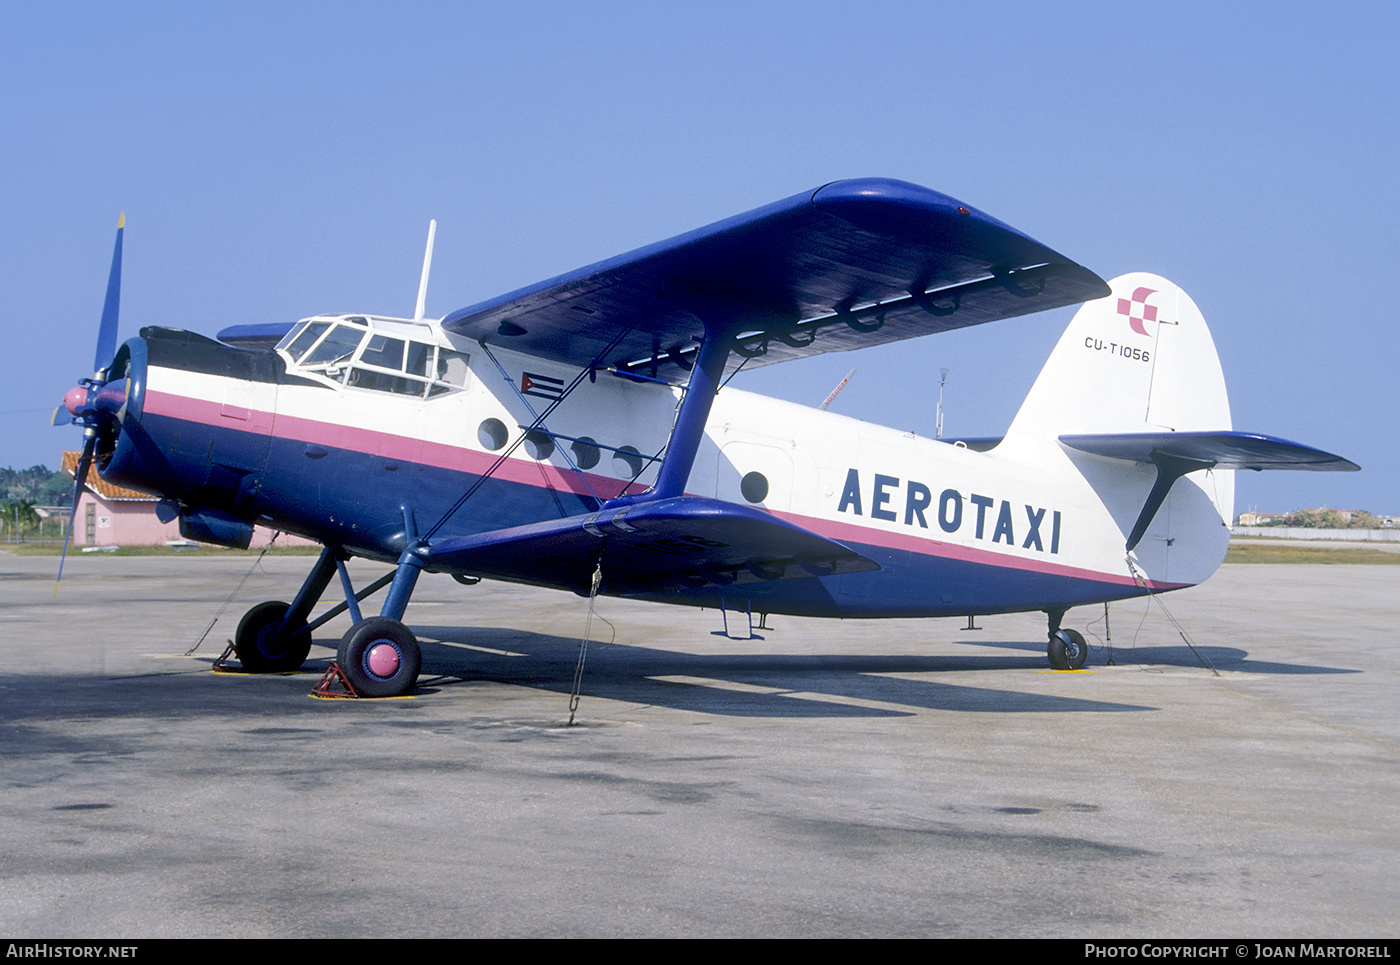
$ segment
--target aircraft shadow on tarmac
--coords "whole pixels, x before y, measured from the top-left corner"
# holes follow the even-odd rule
[[[926,710],[1020,713],[1145,711],[1157,708],[1101,700],[910,678],[904,675],[976,670],[1013,670],[1047,672],[1043,652],[1020,644],[1024,656],[794,654],[695,654],[647,647],[593,642],[589,645],[582,686],[584,696],[729,716],[766,717],[902,717]],[[578,640],[510,629],[416,626],[423,653],[423,675],[417,692],[427,693],[460,680],[486,680],[570,693],[578,654]]]
[[[1113,712],[1156,710],[1151,706],[1042,693],[1029,681],[1026,689],[989,688],[939,679],[912,679],[907,675],[1006,670],[1009,682],[1031,672],[1037,682],[1058,676],[1046,668],[1043,643],[984,639],[979,637],[968,644],[1007,651],[1005,655],[936,652],[925,655],[851,654],[777,654],[761,652],[762,640],[754,640],[754,654],[678,652],[632,644],[590,643],[583,680],[584,695],[721,715],[765,717],[900,717],[923,710],[1013,713]],[[446,678],[495,681],[570,693],[579,640],[504,628],[418,626],[417,630],[424,652],[424,675],[419,692],[451,684]],[[1353,669],[1250,659],[1249,652],[1238,647],[1197,645],[1196,649],[1216,670],[1257,674],[1324,674],[1361,672]],[[1115,646],[1111,655],[1118,666],[1205,669],[1194,651],[1183,645]],[[1096,646],[1091,661],[1102,666],[1110,652]]]
[[[1252,659],[1248,651],[1237,647],[1196,644],[1195,651],[1185,645],[1114,645],[1111,650],[1090,639],[1090,657],[1088,669],[1107,664],[1111,658],[1114,665],[1153,668],[1189,668],[1206,669],[1198,653],[1216,670],[1254,674],[1295,675],[1361,673],[1358,669]],[[977,645],[1023,650],[1030,646],[1024,642],[977,640]]]
[[[1065,695],[1066,684],[1088,695],[1103,692],[1094,674],[1061,674],[1047,670],[1040,643],[985,639],[979,634],[976,639],[957,640],[929,654],[832,653],[798,654],[763,652],[764,642],[753,641],[754,653],[692,653],[631,644],[590,642],[583,680],[582,696],[721,716],[763,718],[878,718],[910,716],[928,710],[987,713],[1090,713],[1153,711],[1153,706]],[[22,719],[69,713],[80,706],[84,715],[110,716],[140,715],[157,705],[163,718],[206,714],[215,706],[263,719],[288,709],[285,699],[290,692],[304,693],[334,654],[334,642],[323,638],[301,674],[260,681],[233,690],[208,682],[233,700],[220,702],[207,686],[193,686],[189,669],[131,674],[0,675],[0,723],[16,724]],[[578,639],[501,627],[415,626],[423,651],[423,673],[416,692],[420,697],[447,696],[459,683],[484,681],[557,692],[562,712],[570,693],[578,651]],[[1356,669],[1250,660],[1245,649],[1198,645],[1214,666],[1225,672],[1285,675],[1359,673]],[[1158,645],[1114,648],[1118,665],[1206,672],[1188,647]],[[998,688],[968,684],[966,673],[997,671]],[[1100,667],[1108,654],[1096,649],[1090,663]],[[956,652],[969,644],[982,652]],[[214,655],[202,654],[198,659],[210,663]]]

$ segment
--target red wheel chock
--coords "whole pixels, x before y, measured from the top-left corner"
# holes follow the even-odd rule
[[[245,672],[242,666],[242,659],[233,641],[230,638],[224,651],[214,662],[211,667],[212,671],[218,673],[241,673]],[[239,666],[235,667],[228,666],[227,662],[231,656],[238,661]]]
[[[324,698],[341,699],[360,699],[350,682],[335,661],[331,661],[326,671],[312,692],[313,696]],[[338,686],[344,690],[332,689]]]

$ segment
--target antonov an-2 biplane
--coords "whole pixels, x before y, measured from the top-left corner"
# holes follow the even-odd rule
[[[64,407],[87,435],[77,479],[95,462],[104,480],[162,496],[159,512],[195,541],[246,547],[256,523],[316,540],[325,548],[291,601],[262,603],[243,616],[235,641],[242,663],[252,671],[288,671],[308,658],[312,608],[338,573],[354,623],[339,644],[338,663],[359,694],[386,697],[411,690],[421,667],[419,644],[402,621],[419,573],[426,571],[733,611],[825,617],[950,617],[1039,610],[1048,614],[1048,658],[1056,669],[1083,666],[1085,638],[1060,624],[1068,608],[1195,585],[1213,574],[1228,547],[1235,469],[1357,469],[1343,458],[1276,438],[1233,431],[1221,366],[1200,311],[1180,288],[1152,274],[1129,274],[1110,283],[1022,233],[953,198],[906,182],[876,179],[839,181],[701,229],[432,320],[405,319],[358,314],[316,316],[288,326],[235,326],[212,338],[155,326],[115,347],[121,246],[120,227],[93,375],[67,394]],[[1083,302],[1003,439],[942,442],[721,386],[733,370],[947,331]],[[343,565],[352,555],[393,564],[390,574],[357,594]],[[380,615],[362,617],[356,601],[387,584]]]

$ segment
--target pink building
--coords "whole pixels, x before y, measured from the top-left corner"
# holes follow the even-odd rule
[[[89,471],[74,517],[73,546],[152,545],[186,542],[180,534],[177,520],[162,524],[154,512],[158,499],[150,495],[107,483],[95,472]],[[72,478],[76,473],[80,453],[76,451],[63,452],[62,471]],[[259,526],[254,529],[251,546],[258,547],[266,545],[273,533],[265,527]],[[277,541],[278,546],[313,545],[312,541],[284,533]]]

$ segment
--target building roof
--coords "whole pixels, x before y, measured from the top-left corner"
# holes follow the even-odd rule
[[[85,487],[101,498],[111,500],[157,502],[157,497],[138,491],[111,484],[105,481],[89,467],[87,478],[84,482]],[[62,458],[62,471],[71,478],[75,476],[81,455],[80,451],[64,451]]]

